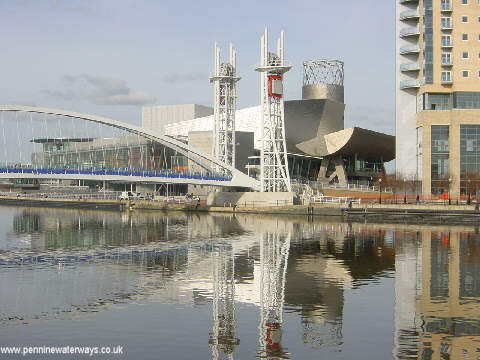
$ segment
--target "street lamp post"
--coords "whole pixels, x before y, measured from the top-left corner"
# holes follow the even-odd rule
[[[470,185],[470,179],[467,179],[467,190],[468,196],[467,201],[467,205],[470,205],[471,203],[471,193],[470,188],[471,190]]]
[[[407,182],[406,178],[403,179],[404,185],[404,204],[408,203],[407,202],[406,197],[406,180]]]
[[[379,181],[379,204],[383,203],[382,202],[381,196],[382,192],[381,181],[382,183],[382,178],[380,178]]]
[[[451,205],[450,190],[451,183],[452,179],[450,177],[448,180],[448,201],[449,205]]]

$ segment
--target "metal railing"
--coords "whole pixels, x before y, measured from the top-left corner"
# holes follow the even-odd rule
[[[361,204],[361,200],[360,198],[350,197],[340,197],[328,196],[324,196],[320,195],[322,196],[315,196],[311,198],[311,203],[328,203],[347,204],[352,203]]]

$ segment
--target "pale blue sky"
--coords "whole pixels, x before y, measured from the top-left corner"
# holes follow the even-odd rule
[[[222,55],[226,58],[230,40],[237,49],[238,71],[242,78],[239,84],[239,108],[259,104],[259,74],[253,70],[259,61],[260,38],[266,25],[269,29],[271,45],[275,43],[281,29],[285,30],[285,58],[294,67],[286,76],[286,100],[301,98],[302,62],[309,59],[339,59],[345,62],[345,99],[347,106],[345,125],[363,127],[390,133],[394,133],[394,1],[356,0],[239,1],[100,0],[0,0],[0,103],[18,103],[61,108],[102,115],[133,123],[140,124],[142,103],[163,104],[196,103],[211,105],[213,96],[208,77],[212,69],[213,42],[217,40],[222,48]]]

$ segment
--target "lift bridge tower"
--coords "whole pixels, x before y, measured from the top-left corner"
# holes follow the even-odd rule
[[[235,348],[239,345],[240,341],[235,335],[235,289],[234,266],[234,257],[231,245],[221,244],[217,246],[216,251],[212,252],[213,278],[213,330],[210,334],[209,344],[211,345],[212,353],[212,360],[233,360]]]
[[[210,78],[210,82],[214,83],[214,111],[213,154],[215,158],[235,168],[235,131],[236,93],[236,83],[241,79],[236,74],[236,53],[231,43],[230,46],[230,62],[220,63],[220,49],[215,41],[214,48],[214,73]]]
[[[259,331],[260,357],[267,359],[288,359],[285,349],[281,346],[282,340],[283,311],[286,281],[286,276],[290,246],[290,234],[283,234],[268,232],[263,234],[260,240],[260,285],[260,318]]]
[[[261,90],[262,120],[261,135],[262,139],[261,152],[261,192],[291,192],[291,187],[288,166],[285,135],[283,92],[283,79],[284,73],[290,70],[291,66],[285,65],[284,60],[284,34],[283,30],[280,37],[277,41],[277,53],[272,53],[268,51],[268,31],[266,28],[264,34],[261,39],[261,65],[255,69],[261,73]]]

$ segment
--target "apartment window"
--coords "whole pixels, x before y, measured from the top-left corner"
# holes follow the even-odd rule
[[[480,17],[478,17],[478,22],[480,22]],[[478,1],[480,2],[480,0]],[[480,4],[480,3],[479,3],[479,4]]]
[[[462,23],[468,23],[468,16],[462,16]]]
[[[441,61],[442,65],[448,65],[452,63],[452,58],[451,53],[442,53],[442,56]]]
[[[452,9],[451,2],[450,0],[441,0],[441,9],[444,10],[450,10]]]
[[[451,82],[451,80],[452,82],[451,71],[442,71],[441,76],[442,83],[443,82]]]
[[[468,59],[469,57],[469,53],[465,51],[463,52],[462,53],[462,59]]]
[[[462,0],[462,5],[468,5],[468,0]]]
[[[449,35],[442,35],[441,40],[441,45],[444,46],[450,46],[452,45],[451,36]]]
[[[480,51],[478,54],[479,60],[480,58]]]
[[[459,109],[480,109],[480,92],[457,92],[453,93],[453,107]]]
[[[463,70],[462,73],[462,77],[467,78],[469,77],[469,71],[467,70]]]
[[[480,78],[480,70],[478,74],[479,76]]]
[[[441,125],[431,125],[431,179],[432,193],[442,193],[448,186],[448,181],[446,185],[444,180],[448,180],[449,162],[449,126]]]
[[[463,33],[462,36],[462,40],[467,41],[468,39],[468,34],[467,33]]]
[[[452,109],[452,98],[451,94],[429,93],[425,93],[424,96],[425,98],[424,102],[426,106],[425,110],[448,110]]]
[[[444,28],[448,28],[446,29],[452,28],[452,19],[449,17],[442,17],[441,20],[441,27]]]

